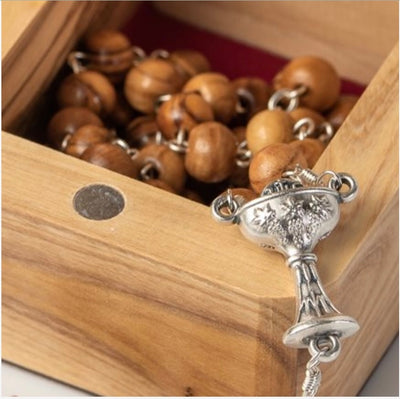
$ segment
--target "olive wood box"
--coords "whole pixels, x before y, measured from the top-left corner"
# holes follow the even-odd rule
[[[121,27],[135,13],[137,2],[2,1],[3,129],[2,140],[2,353],[3,359],[102,396],[196,395],[287,396],[299,394],[308,353],[284,347],[281,336],[294,320],[295,306],[293,279],[281,255],[264,251],[243,239],[237,228],[220,226],[211,219],[209,208],[73,158],[30,140],[28,117],[41,112],[36,104],[64,63],[67,55],[85,31],[102,26]],[[394,1],[333,2],[281,1],[271,2],[158,2],[154,5],[163,12],[190,23],[287,57],[311,53],[330,59],[344,77],[369,85],[314,169],[318,171],[330,169],[352,173],[360,184],[359,199],[342,207],[341,222],[329,238],[317,246],[320,275],[330,297],[340,310],[356,318],[362,327],[357,335],[345,341],[340,359],[324,367],[321,395],[356,395],[398,330],[398,64],[397,29],[398,3]],[[117,217],[102,221],[87,220],[76,213],[71,202],[74,194],[81,188],[92,183],[108,184],[123,193],[125,208]]]

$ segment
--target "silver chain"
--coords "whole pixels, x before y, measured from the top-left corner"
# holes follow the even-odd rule
[[[317,352],[319,353],[314,354],[308,362],[306,366],[305,377],[304,381],[302,385],[302,397],[314,397],[318,390],[322,380],[322,374],[319,368],[321,352]]]

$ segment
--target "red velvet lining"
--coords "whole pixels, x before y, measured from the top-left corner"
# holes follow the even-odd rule
[[[235,41],[176,20],[157,11],[150,2],[143,2],[139,7],[136,13],[122,31],[130,37],[132,44],[142,47],[147,53],[155,49],[162,48],[171,51],[179,49],[192,49],[202,52],[209,60],[213,70],[223,73],[231,79],[244,76],[257,76],[270,82],[274,76],[288,61],[287,59]],[[363,92],[364,87],[353,82],[342,79],[342,93],[359,95]],[[313,54],[311,48],[309,54]]]

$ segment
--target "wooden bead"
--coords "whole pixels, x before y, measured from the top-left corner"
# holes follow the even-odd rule
[[[73,135],[80,126],[89,124],[97,126],[103,126],[103,123],[97,115],[88,109],[83,107],[68,107],[57,112],[50,121],[47,128],[47,135],[50,145],[58,149],[61,149],[61,145],[66,135]]]
[[[285,111],[278,109],[274,110],[265,110],[258,113],[250,120],[247,126],[246,133],[247,145],[253,154],[270,144],[288,142],[293,140],[293,120]]]
[[[118,31],[109,29],[106,29],[94,32],[87,36],[84,41],[84,45],[89,53],[90,68],[94,69],[106,75],[114,84],[122,81],[127,72],[132,66],[134,58],[134,54],[132,50],[132,46],[129,39],[122,33]]]
[[[238,97],[234,87],[227,77],[221,74],[212,72],[208,72],[199,74],[190,79],[185,85],[182,92],[199,92],[206,102],[208,102],[213,110],[215,119],[226,124],[232,119],[236,112],[236,108]]]
[[[318,111],[323,111],[329,109],[337,101],[340,91],[340,79],[336,71],[331,64],[324,60],[317,57],[309,56],[302,56],[294,59],[287,64],[275,77],[273,81],[274,89],[277,90],[284,88],[293,89],[303,85],[307,88],[307,92],[300,97],[300,103],[304,106],[311,108]]]
[[[294,122],[295,123],[301,119],[305,118],[309,118],[313,120],[316,126],[318,126],[327,120],[319,113],[310,108],[303,107],[299,107],[294,110],[290,112],[289,113]]]
[[[115,138],[115,133],[112,131],[105,128],[94,125],[85,125],[76,130],[76,131],[70,138],[66,147],[65,153],[79,158],[87,148],[91,146],[96,144],[108,142]]]
[[[138,167],[124,149],[117,145],[109,143],[101,143],[89,147],[81,156],[81,159],[96,165],[133,178],[138,178]]]
[[[235,167],[236,146],[235,137],[230,129],[218,122],[206,122],[196,126],[191,130],[188,141],[188,146],[185,161],[185,167],[189,174],[198,180],[207,183],[214,183],[222,181],[231,175]]]
[[[301,150],[307,162],[308,168],[313,168],[314,166],[325,149],[325,144],[321,140],[312,138],[304,138],[306,139],[292,141],[289,145],[293,148],[297,148]]]
[[[159,96],[166,94],[172,94],[180,91],[184,83],[184,79],[171,61],[159,58],[147,58],[129,71],[125,79],[124,92],[128,101],[133,108],[147,114],[154,113],[155,103]]]
[[[189,79],[196,75],[200,73],[207,72],[210,70],[210,66],[209,62],[205,56],[201,53],[193,50],[178,50],[171,53],[168,59],[173,62],[184,75],[186,79]]]
[[[331,123],[335,130],[338,130],[356,103],[358,101],[359,97],[351,95],[344,95],[339,97],[339,99],[334,106],[329,112],[326,117],[329,123]]]
[[[300,148],[295,148],[285,143],[270,144],[254,155],[249,168],[249,175],[251,186],[256,193],[260,194],[266,185],[271,183],[275,180],[281,178],[282,173],[287,170],[295,167],[296,164],[306,168],[307,164],[306,160]]]
[[[248,109],[248,115],[250,116],[262,110],[267,108],[267,104],[271,94],[271,89],[267,83],[262,79],[255,77],[244,77],[233,80],[232,83],[244,107]]]
[[[176,193],[174,189],[165,182],[159,179],[147,179],[149,180],[144,180],[145,183],[171,193]]]
[[[154,115],[145,115],[134,119],[130,122],[126,129],[126,140],[130,146],[139,148],[154,142],[155,135],[159,129],[156,121]]]
[[[170,99],[162,104],[157,113],[157,123],[162,133],[167,139],[171,139],[175,138],[178,131],[182,129],[188,132],[195,126],[200,123],[214,120],[213,111],[210,105],[197,93],[181,93],[172,95]]]
[[[135,160],[135,162],[138,166],[140,170],[145,166],[149,164],[154,166],[149,174],[150,179],[158,179],[169,185],[176,193],[180,193],[184,186],[186,178],[186,174],[182,157],[164,145],[150,144],[141,149]]]
[[[107,78],[103,75],[95,71],[88,71],[90,70],[69,75],[61,84],[57,93],[57,100],[60,107],[79,106],[86,107],[92,111],[99,115],[106,115],[112,112],[117,101],[115,89]]]

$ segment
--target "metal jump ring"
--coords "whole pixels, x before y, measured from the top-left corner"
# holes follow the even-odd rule
[[[309,346],[309,350],[310,354],[314,357],[319,353],[320,354],[319,359],[318,357],[319,362],[330,362],[336,359],[340,353],[341,348],[341,344],[339,338],[335,335],[330,335],[324,336],[314,338],[310,340]]]
[[[341,201],[341,202],[346,203],[351,201],[356,197],[358,190],[358,186],[354,178],[350,175],[346,173],[338,173],[338,175],[341,180],[342,185],[349,187],[348,191],[343,192],[339,192],[339,197]]]
[[[290,98],[290,90],[286,89],[282,89],[275,92],[270,98],[268,102],[268,108],[269,110],[273,110],[281,108],[284,108],[279,105],[283,99],[288,99],[289,101],[288,106],[284,109],[287,113],[288,112],[292,111],[298,107],[299,103],[299,99],[298,97]]]
[[[295,136],[298,140],[303,140],[309,136],[315,131],[316,127],[315,123],[311,118],[305,117],[303,118],[298,120],[295,124],[293,128],[293,132]]]
[[[236,216],[239,206],[236,200],[231,196],[229,200],[227,195],[221,195],[214,200],[211,205],[211,209],[213,217],[218,221],[227,224],[232,224],[236,223]],[[223,211],[223,209],[228,209],[229,213]]]

